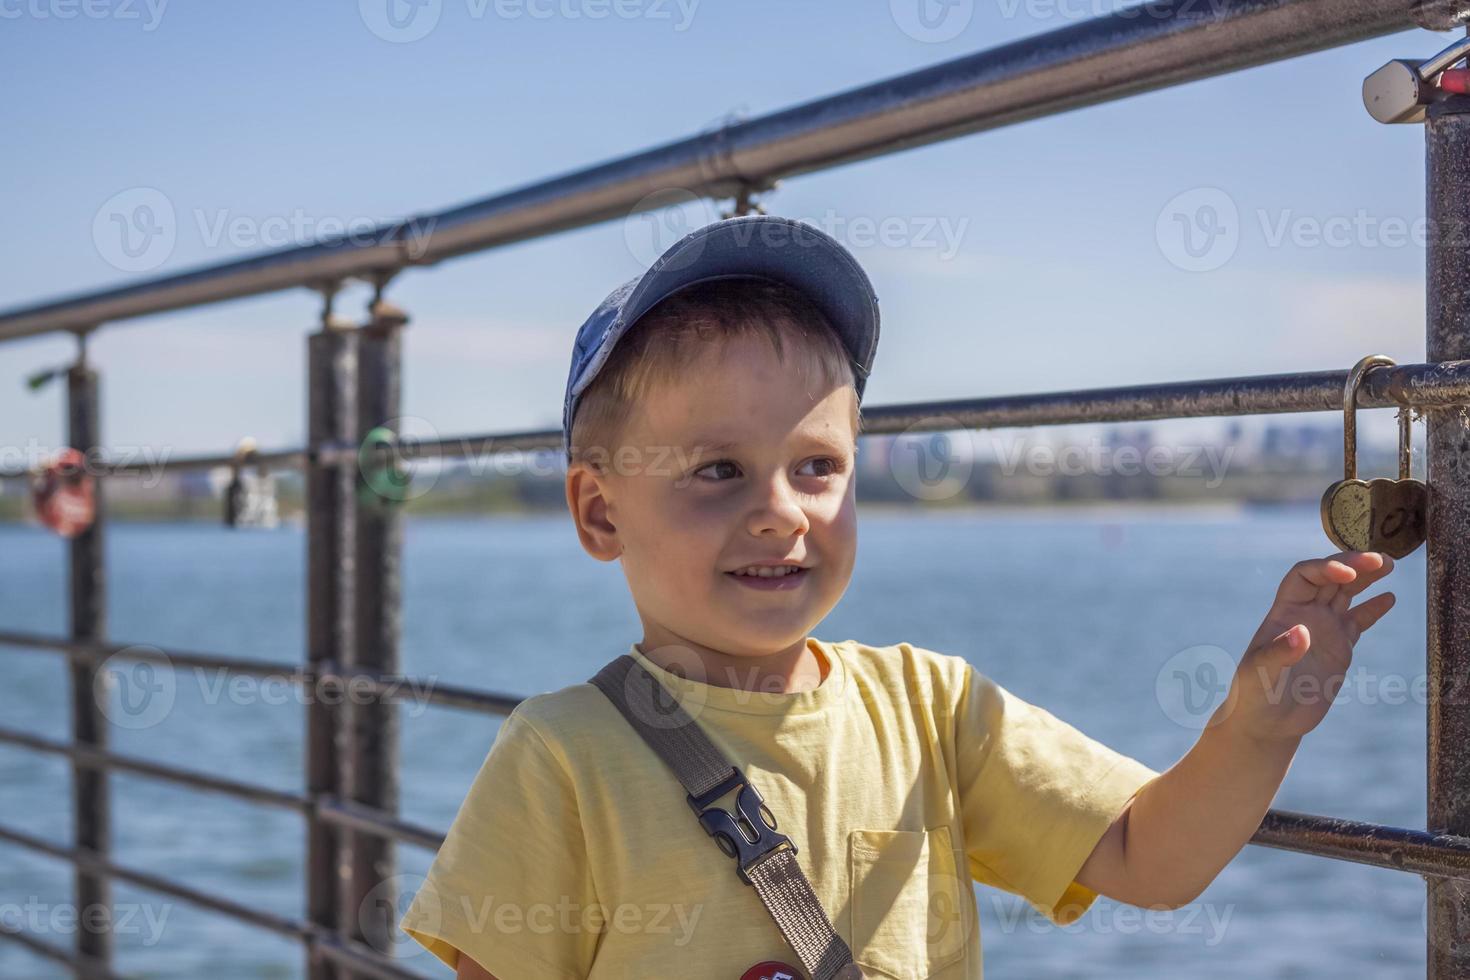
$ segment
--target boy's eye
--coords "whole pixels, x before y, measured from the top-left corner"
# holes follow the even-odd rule
[[[693,472],[697,475],[711,472],[702,478],[712,482],[722,482],[727,478],[732,478],[740,473],[738,465],[730,460],[719,460],[706,464]],[[802,470],[815,464],[817,472],[803,475],[812,475],[818,477],[825,477],[834,475],[842,470],[841,461],[828,457],[819,457],[802,464]],[[721,476],[715,473],[726,474]]]
[[[708,470],[713,470],[723,467],[733,469],[738,471],[738,467],[733,461],[727,460],[718,460],[705,465],[694,471],[696,475],[703,473]],[[704,477],[712,482],[720,482],[722,478],[714,476]]]

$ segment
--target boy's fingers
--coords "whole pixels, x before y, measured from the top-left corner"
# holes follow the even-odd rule
[[[1353,622],[1360,634],[1376,623],[1396,602],[1396,596],[1391,592],[1385,592],[1368,599],[1349,610]]]
[[[1340,592],[1350,597],[1358,594],[1391,572],[1395,566],[1392,558],[1386,554],[1378,552],[1353,552],[1344,561],[1350,562],[1357,572],[1355,579],[1340,586]]]
[[[1278,599],[1290,602],[1306,602],[1321,598],[1330,598],[1343,583],[1351,581],[1357,574],[1356,570],[1344,560],[1348,556],[1361,553],[1345,552],[1325,558],[1304,560],[1293,566],[1283,580],[1277,595]]]
[[[1270,640],[1263,652],[1271,662],[1281,665],[1289,665],[1299,659],[1310,646],[1310,632],[1304,624],[1296,624]]]

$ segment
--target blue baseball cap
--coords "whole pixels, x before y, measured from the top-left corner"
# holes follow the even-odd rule
[[[679,290],[706,281],[731,278],[750,278],[774,281],[793,287],[810,299],[835,329],[850,358],[859,402],[874,360],[880,328],[878,298],[867,275],[849,251],[834,238],[808,224],[780,216],[751,213],[711,223],[687,234],[670,247],[641,275],[621,285],[608,296],[578,330],[573,350],[563,409],[563,449],[570,461],[572,424],[580,396],[600,372],[620,338],[650,309]]]

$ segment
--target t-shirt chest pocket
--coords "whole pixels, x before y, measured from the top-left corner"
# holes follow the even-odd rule
[[[963,911],[961,884],[949,827],[943,826],[923,831],[854,830],[849,833],[850,929],[854,958],[868,976],[909,980],[921,980],[962,958],[968,934]]]

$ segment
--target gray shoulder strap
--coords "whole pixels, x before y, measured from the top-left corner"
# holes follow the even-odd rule
[[[687,801],[702,825],[726,855],[735,858],[737,875],[750,884],[813,980],[859,980],[863,975],[845,941],[837,934],[797,862],[795,845],[784,835],[776,832],[776,821],[757,790],[721,752],[666,688],[630,654],[621,655],[589,680],[600,689],[671,770],[688,794]],[[713,805],[731,791],[736,791],[735,813]]]

